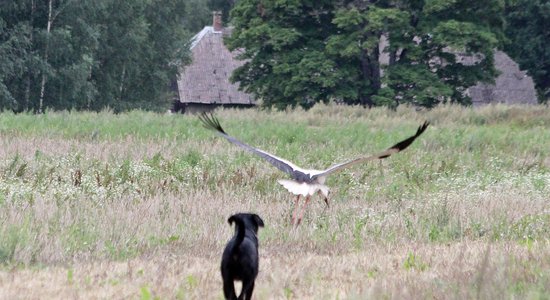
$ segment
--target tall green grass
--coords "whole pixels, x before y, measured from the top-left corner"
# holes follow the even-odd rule
[[[218,244],[219,240],[209,240],[202,235],[225,226],[223,219],[232,211],[251,209],[270,218],[273,226],[261,237],[267,245],[296,244],[300,247],[329,247],[336,242],[360,250],[375,242],[419,241],[429,243],[444,243],[464,240],[547,241],[550,234],[550,156],[550,110],[545,107],[522,107],[490,106],[478,109],[446,106],[427,111],[404,107],[394,110],[328,105],[320,105],[308,111],[297,110],[281,112],[247,110],[224,110],[216,113],[228,133],[252,145],[290,160],[303,167],[324,168],[341,161],[379,151],[412,134],[425,119],[432,125],[409,149],[384,161],[361,165],[329,178],[334,208],[328,212],[314,204],[301,236],[314,244],[301,244],[286,233],[291,228],[286,225],[292,206],[291,197],[275,181],[286,176],[258,158],[241,150],[202,127],[196,116],[158,114],[140,111],[117,115],[108,111],[97,113],[51,112],[41,115],[2,113],[0,117],[0,137],[3,147],[0,160],[0,263],[65,261],[79,257],[123,259],[171,245]],[[206,212],[211,219],[197,215]]]

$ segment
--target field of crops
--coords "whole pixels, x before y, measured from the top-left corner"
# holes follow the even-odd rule
[[[196,116],[166,115],[138,111],[124,114],[103,113],[49,112],[43,115],[0,113],[0,299],[94,298],[105,299],[133,298],[150,299],[223,299],[219,266],[222,250],[233,232],[226,219],[235,212],[256,212],[267,224],[260,232],[260,273],[256,282],[255,299],[282,299],[479,298],[483,299],[514,298],[542,299],[550,297],[550,108],[493,106],[477,109],[448,106],[425,111],[402,106],[396,111],[320,104],[309,111],[274,112],[249,110],[223,110],[216,113],[226,131],[239,139],[305,167],[321,169],[350,158],[378,152],[413,134],[425,119],[432,124],[410,148],[383,161],[358,165],[328,178],[331,189],[331,207],[327,210],[322,199],[314,197],[301,225],[294,229],[290,224],[294,198],[275,181],[287,177],[277,169],[203,128]]]

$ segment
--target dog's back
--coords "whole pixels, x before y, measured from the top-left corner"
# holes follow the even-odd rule
[[[224,287],[224,294],[226,299],[237,299],[234,287],[234,280],[238,280],[242,281],[242,292],[238,299],[250,299],[254,288],[254,283],[258,273],[259,267],[258,242],[257,235],[258,228],[264,226],[263,221],[260,217],[254,214],[247,214],[241,213],[231,216],[228,220],[229,224],[235,223],[235,235],[227,244],[222,256],[221,270]]]

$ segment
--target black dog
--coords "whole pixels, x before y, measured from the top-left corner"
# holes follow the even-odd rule
[[[229,224],[235,223],[235,236],[228,242],[222,255],[221,270],[224,294],[226,299],[251,299],[259,267],[258,242],[257,236],[258,228],[265,226],[263,221],[257,214],[243,213],[239,213],[231,216],[228,220]],[[237,298],[234,286],[234,280],[242,280],[242,290],[240,296]]]

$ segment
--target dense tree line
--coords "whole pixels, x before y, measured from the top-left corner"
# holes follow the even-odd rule
[[[87,1],[65,0],[15,0],[0,2],[0,109],[41,112],[45,109],[83,109],[98,110],[109,107],[117,111],[136,108],[162,110],[169,108],[172,97],[170,86],[178,69],[190,61],[188,43],[190,36],[211,23],[211,10],[222,10],[226,21],[234,26],[233,36],[225,41],[230,49],[245,49],[241,57],[248,62],[235,72],[232,79],[239,82],[242,89],[253,94],[268,107],[310,106],[317,102],[333,100],[351,104],[395,106],[404,102],[429,107],[446,102],[468,104],[470,100],[463,92],[478,81],[490,82],[497,74],[493,65],[493,48],[504,48],[534,79],[542,99],[550,95],[550,37],[547,25],[550,19],[550,4],[543,0],[311,0],[105,0]],[[379,45],[381,40],[386,41],[382,54],[387,63],[379,65]],[[466,56],[471,63],[465,64],[457,59],[456,53]]]
[[[177,69],[189,61],[188,41],[192,32],[201,28],[212,17],[204,0],[101,0],[87,1],[65,0],[16,0],[0,2],[0,108],[18,111],[42,111],[47,108],[54,109],[85,109],[98,110],[109,107],[117,111],[133,108],[161,110],[170,106],[170,83],[175,77]]]
[[[540,99],[546,102],[550,97],[550,1],[546,0],[508,0],[506,4],[505,16],[506,24],[506,34],[509,39],[505,46],[506,52],[512,56],[520,65],[521,69],[526,69],[533,78],[535,82]]]
[[[395,106],[400,103],[411,103],[428,107],[444,102],[468,103],[469,99],[462,91],[479,81],[491,81],[496,74],[493,65],[493,51],[502,36],[502,21],[503,3],[498,0],[477,1],[469,0],[440,0],[422,1],[414,0],[344,1],[322,0],[311,1],[287,0],[239,0],[232,11],[232,20],[235,30],[228,44],[231,49],[245,48],[242,58],[247,59],[247,63],[235,71],[233,79],[240,82],[244,89],[262,99],[266,105],[281,107],[298,104],[306,107],[320,101],[336,100],[354,104]],[[388,64],[381,67],[379,63],[379,43],[384,38],[390,42],[384,50],[389,57]],[[462,64],[455,58],[457,52],[472,57],[473,64]]]
[[[236,27],[236,34],[227,43],[232,49],[243,48],[248,49],[242,57],[250,61],[235,73],[232,80],[240,82],[244,90],[254,94],[268,106],[284,107],[288,105],[300,105],[306,107],[320,101],[336,100],[348,103],[395,106],[402,102],[430,107],[442,102],[471,103],[464,91],[479,81],[491,82],[497,74],[493,65],[492,49],[501,48],[511,55],[534,79],[540,102],[547,102],[550,96],[550,2],[546,0],[493,0],[485,1],[463,0],[336,0],[332,1],[272,0],[210,0],[233,8],[231,21]],[[378,44],[381,39],[388,40],[388,46],[381,51],[390,58],[386,65],[378,65]],[[457,60],[455,54],[466,55],[467,64]]]

